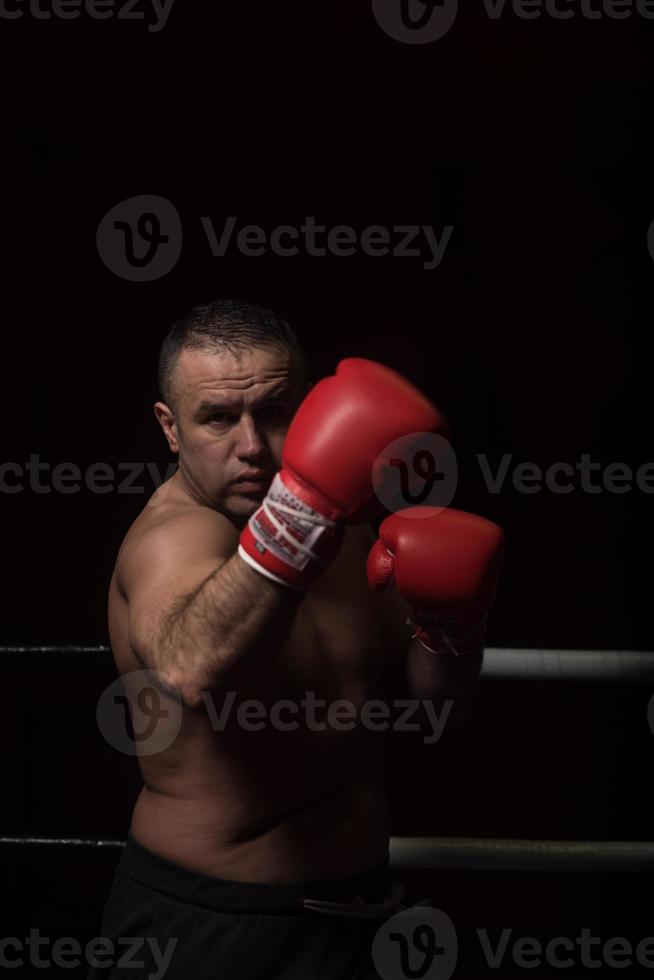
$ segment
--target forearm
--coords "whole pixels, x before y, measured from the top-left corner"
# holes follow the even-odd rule
[[[369,583],[379,591],[393,584],[409,608],[408,622],[415,630],[404,660],[405,685],[411,697],[442,707],[447,703],[451,724],[459,724],[465,719],[473,704],[483,660],[483,651],[489,611],[494,600],[504,547],[504,534],[499,526],[479,516],[447,508],[419,507],[389,515],[380,526],[378,540],[370,552],[367,569]]]
[[[446,702],[452,703],[447,720],[449,725],[457,725],[465,721],[471,710],[478,687],[480,673],[483,661],[483,646],[472,652],[461,656],[443,655],[429,651],[417,640],[411,640],[406,653],[405,668],[405,678],[409,697],[424,701],[431,701],[439,714]]]
[[[303,592],[280,585],[257,573],[235,554],[191,594],[181,599],[173,613],[162,623],[157,649],[157,665],[189,706],[197,706],[202,703],[202,693],[226,682],[237,684],[247,676],[255,677],[261,658],[273,656],[282,644],[292,623],[295,612],[303,597]]]

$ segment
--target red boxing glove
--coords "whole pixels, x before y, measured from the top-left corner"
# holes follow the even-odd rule
[[[367,564],[368,582],[374,590],[381,591],[393,584],[412,609],[412,618],[407,621],[418,628],[415,634],[423,645],[433,652],[459,655],[473,652],[483,646],[488,612],[494,600],[504,548],[504,533],[499,526],[479,516],[449,508],[415,507],[397,512],[383,521],[379,530],[379,538],[370,551]]]
[[[289,428],[283,448],[282,469],[277,473],[263,502],[241,533],[239,555],[259,572],[280,583],[300,589],[309,585],[334,557],[341,542],[344,524],[363,522],[382,509],[374,494],[373,465],[384,448],[398,438],[426,432],[448,434],[447,423],[439,411],[417,388],[399,374],[377,362],[359,358],[348,358],[339,363],[336,374],[319,382],[302,402]]]

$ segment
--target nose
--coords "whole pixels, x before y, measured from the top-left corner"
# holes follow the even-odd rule
[[[266,446],[261,437],[253,418],[244,416],[240,420],[237,431],[236,454],[239,459],[247,461],[257,460],[265,454],[266,450]]]

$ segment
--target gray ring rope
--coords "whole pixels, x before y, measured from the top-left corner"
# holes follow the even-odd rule
[[[654,682],[654,651],[580,650],[565,650],[529,648],[490,648],[485,649],[481,680],[514,680],[602,682]],[[16,666],[26,665],[35,659],[90,661],[110,658],[110,648],[102,645],[44,645],[40,646],[0,645],[0,663]]]
[[[613,872],[652,872],[654,868],[654,843],[645,842],[597,841],[576,841],[458,838],[392,837],[390,843],[390,861],[392,869],[399,871],[468,870],[482,871]],[[29,860],[60,856],[70,857],[71,851],[81,856],[91,852],[118,853],[125,847],[125,839],[111,838],[12,835],[0,837],[0,854]]]

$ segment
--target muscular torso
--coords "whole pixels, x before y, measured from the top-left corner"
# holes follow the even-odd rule
[[[224,694],[211,693],[214,711],[182,708],[182,728],[172,745],[161,753],[140,758],[144,786],[134,810],[131,829],[137,840],[162,856],[192,870],[238,880],[280,882],[347,877],[366,870],[385,859],[389,831],[384,781],[388,733],[370,730],[357,722],[351,730],[337,730],[348,718],[329,726],[320,699],[328,706],[341,698],[359,710],[365,702],[380,697],[383,660],[403,643],[400,617],[381,615],[381,602],[367,586],[364,563],[371,539],[364,528],[348,528],[340,554],[299,605],[283,648],[270,651],[246,690],[236,691],[229,718],[223,728],[215,719],[225,706]],[[143,668],[130,646],[128,631],[128,596],[121,579],[122,565],[152,520],[165,521],[165,509],[146,509],[128,532],[110,585],[109,624],[114,657],[120,674]],[[257,731],[241,726],[235,717],[240,702],[250,699],[260,702],[264,727]],[[295,728],[284,732],[271,720],[270,709],[277,703],[282,723]],[[300,703],[306,696],[319,702],[314,714]],[[283,698],[298,706],[298,711],[278,705]]]

